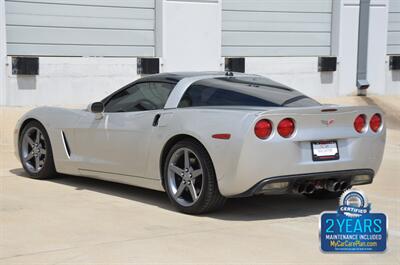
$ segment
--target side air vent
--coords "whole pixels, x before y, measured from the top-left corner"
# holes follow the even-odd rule
[[[67,154],[68,158],[70,158],[71,153],[69,145],[66,137],[63,131],[61,131],[63,143],[64,143],[64,147]]]

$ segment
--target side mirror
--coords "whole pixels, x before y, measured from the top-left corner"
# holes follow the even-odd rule
[[[89,109],[90,112],[98,114],[99,113],[103,113],[104,111],[104,104],[101,102],[95,102],[91,104],[90,104],[88,109]]]
[[[101,102],[94,102],[88,106],[88,110],[91,112],[96,114],[96,119],[99,120],[103,118],[103,113],[105,108],[103,103]]]

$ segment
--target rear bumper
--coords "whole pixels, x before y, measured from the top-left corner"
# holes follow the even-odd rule
[[[224,177],[218,179],[220,191],[224,196],[229,197],[244,193],[253,187],[258,183],[268,178],[279,176],[288,176],[314,174],[325,172],[345,171],[361,169],[371,169],[375,174],[378,170],[382,161],[385,143],[385,134],[383,131],[375,135],[370,134],[357,137],[347,138],[336,138],[339,148],[340,159],[336,160],[318,161],[313,161],[311,144],[309,143],[314,139],[297,141],[294,139],[272,139],[264,141],[255,139],[246,141],[239,150],[235,150],[223,155],[238,154],[236,159],[230,159],[230,163],[224,164],[227,169],[225,173]],[[325,138],[316,136],[315,139],[320,139],[324,140]]]
[[[279,176],[275,177],[270,177],[262,180],[252,187],[246,191],[237,195],[231,196],[229,197],[233,198],[242,197],[247,197],[252,196],[256,194],[262,194],[262,188],[268,184],[282,182],[288,182],[288,186],[286,188],[272,192],[272,194],[281,194],[290,193],[293,189],[294,185],[300,181],[302,182],[313,181],[323,181],[331,179],[346,180],[350,182],[353,177],[361,175],[366,175],[370,177],[370,181],[360,184],[354,184],[357,185],[363,185],[372,183],[375,174],[374,170],[370,169],[356,169],[354,170],[345,170],[313,173],[292,175]]]

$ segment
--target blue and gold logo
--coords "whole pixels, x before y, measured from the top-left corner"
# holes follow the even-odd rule
[[[337,212],[323,212],[320,217],[320,233],[321,247],[322,251],[327,252],[382,252],[386,250],[387,234],[387,219],[385,214],[381,213],[370,213],[371,205],[363,192],[359,190],[348,190],[342,194],[339,202],[339,206]]]

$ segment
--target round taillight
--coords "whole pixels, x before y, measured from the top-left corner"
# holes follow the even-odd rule
[[[295,129],[295,123],[293,119],[289,118],[285,118],[279,122],[277,129],[279,134],[283,137],[286,138],[288,138],[294,133]]]
[[[380,114],[377,113],[373,115],[370,120],[370,127],[372,131],[377,132],[380,128],[382,124],[382,119]]]
[[[355,120],[354,121],[354,129],[359,133],[361,133],[365,131],[366,127],[366,116],[364,114],[360,114],[362,115],[357,116]]]
[[[271,135],[273,127],[271,121],[264,119],[259,121],[258,121],[255,126],[254,131],[256,136],[261,139],[266,139]]]

